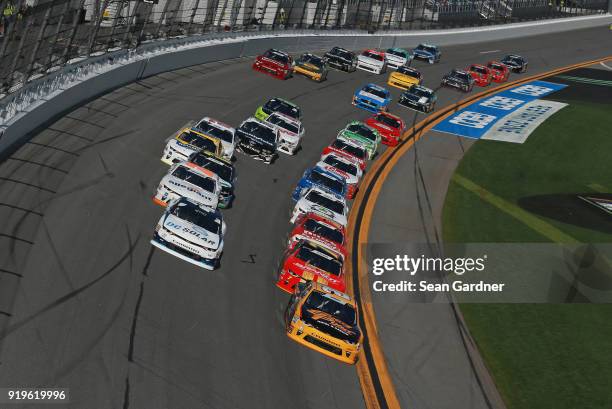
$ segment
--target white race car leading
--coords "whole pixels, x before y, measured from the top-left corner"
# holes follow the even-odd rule
[[[227,160],[231,160],[234,154],[236,142],[235,137],[235,129],[229,125],[215,119],[208,117],[203,117],[193,128],[207,135],[217,138],[221,141],[223,152],[222,157]]]
[[[277,146],[277,150],[286,154],[293,155],[297,152],[301,145],[301,140],[305,134],[305,130],[301,122],[282,113],[278,112],[274,112],[265,120],[279,131],[279,138]]]
[[[354,198],[356,193],[357,193],[359,182],[362,176],[362,171],[359,166],[359,164],[349,158],[349,157],[334,153],[323,154],[320,160],[316,165],[345,179],[348,188],[347,197],[350,199]]]
[[[183,197],[170,203],[158,223],[151,244],[168,253],[203,268],[212,270],[218,267],[223,250],[223,238],[226,231],[226,225],[219,210],[209,208],[187,198]]]
[[[357,58],[357,68],[363,70],[376,74],[380,74],[386,71],[387,66],[386,64],[385,53],[378,51],[374,49],[369,49],[361,53]]]
[[[348,208],[346,200],[343,196],[330,192],[319,187],[313,186],[299,199],[294,208],[290,222],[293,223],[303,214],[311,212],[317,213],[346,227],[348,220]]]
[[[221,184],[218,175],[208,170],[189,162],[180,162],[173,165],[168,172],[162,179],[158,187],[154,198],[154,202],[165,207],[170,202],[181,197],[186,197],[203,205],[213,209],[217,208],[221,191]]]

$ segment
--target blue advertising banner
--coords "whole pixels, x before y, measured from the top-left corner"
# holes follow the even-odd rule
[[[449,117],[434,127],[433,130],[446,133],[477,139],[481,138],[496,122],[520,108],[527,103],[555,92],[568,86],[544,81],[533,81],[507,90],[481,100],[472,104]]]

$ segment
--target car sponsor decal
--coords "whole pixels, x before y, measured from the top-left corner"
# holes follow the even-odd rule
[[[517,143],[524,143],[532,132],[547,119],[568,104],[553,101],[541,100],[536,100],[527,103],[520,108],[496,122],[482,137],[482,139],[493,140]]]
[[[460,110],[435,126],[432,130],[471,138],[480,139],[503,118],[522,108],[529,103],[566,87],[567,85],[541,81],[532,81],[522,85],[514,87],[474,103]]]

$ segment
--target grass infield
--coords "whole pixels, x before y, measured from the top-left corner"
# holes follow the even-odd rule
[[[576,214],[575,193],[612,193],[612,104],[563,101],[569,104],[539,127],[523,145],[489,141],[477,141],[463,158],[449,186],[443,214],[444,240],[448,242],[573,242],[593,243],[612,242],[609,218],[587,208],[585,214]],[[535,305],[531,304],[462,304],[461,309],[509,409],[539,409],[544,408],[567,409],[612,409],[612,304]]]

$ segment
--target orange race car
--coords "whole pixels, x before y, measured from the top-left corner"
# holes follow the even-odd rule
[[[296,289],[290,300],[285,313],[285,322],[287,337],[305,346],[323,354],[348,364],[355,364],[358,358],[363,336],[359,326],[357,306],[354,300],[346,294],[334,290],[327,286],[315,282],[301,283]]]

